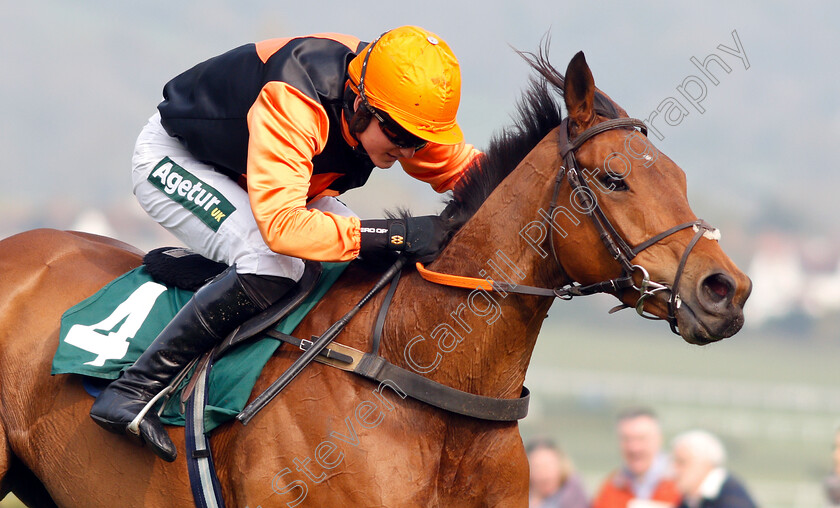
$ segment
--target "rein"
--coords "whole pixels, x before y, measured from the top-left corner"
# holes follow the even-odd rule
[[[616,293],[621,290],[633,289],[640,293],[635,308],[639,315],[648,319],[667,320],[673,333],[678,334],[676,314],[681,304],[679,285],[689,255],[702,235],[716,240],[719,236],[718,230],[701,219],[680,224],[666,230],[633,247],[626,242],[609,220],[594,197],[594,193],[585,179],[580,177],[575,152],[587,141],[601,133],[616,129],[640,129],[645,136],[647,132],[645,124],[638,119],[622,118],[608,120],[587,129],[573,140],[569,139],[569,124],[567,116],[560,125],[559,144],[564,164],[558,169],[548,215],[543,220],[543,224],[550,220],[556,208],[560,189],[564,180],[568,180],[573,194],[580,189],[582,205],[610,255],[621,265],[622,274],[615,278],[587,285],[574,283],[551,289],[433,272],[417,262],[417,269],[421,276],[429,282],[468,289],[480,289],[510,292],[529,295],[553,297],[568,300],[574,297],[603,293]],[[695,234],[683,253],[672,285],[651,281],[648,271],[642,266],[631,262],[639,253],[668,237],[687,228],[693,228]],[[670,295],[668,301],[668,315],[663,319],[647,313],[644,309],[646,299],[667,291]],[[554,260],[562,273],[563,268],[555,248],[553,235],[549,234],[549,244]],[[630,306],[622,304],[610,310],[610,313]],[[641,282],[637,285],[633,276],[641,273]]]

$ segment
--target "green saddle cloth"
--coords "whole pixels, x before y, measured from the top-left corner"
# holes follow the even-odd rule
[[[66,311],[61,318],[60,342],[53,360],[51,374],[66,374],[71,373],[111,380],[118,378],[121,372],[133,364],[193,294],[189,291],[165,286],[152,280],[145,268],[141,266],[117,278],[92,296]],[[216,361],[210,374],[208,402],[205,411],[205,430],[209,431],[234,417],[244,408],[259,374],[281,342],[264,336],[236,346]],[[315,288],[308,298],[275,328],[281,332],[291,333],[343,272],[348,263],[322,263],[323,271]],[[161,418],[164,423],[183,426],[185,422],[179,405],[180,388],[167,405]],[[180,387],[186,386],[189,376]]]

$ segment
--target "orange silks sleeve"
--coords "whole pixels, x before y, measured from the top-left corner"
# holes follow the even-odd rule
[[[249,138],[247,169],[248,191],[251,207],[262,236],[270,249],[280,254],[320,261],[347,261],[357,257],[360,246],[360,219],[306,208],[313,168],[311,158],[321,152],[327,141],[329,122],[326,112],[321,105],[293,87],[281,82],[269,82],[263,88],[248,114]]]
[[[404,170],[410,175],[415,178],[428,183],[439,193],[445,192],[453,188],[466,169],[475,158],[482,153],[473,146],[462,142],[458,144],[450,145],[430,144],[417,152],[412,158],[399,160]]]

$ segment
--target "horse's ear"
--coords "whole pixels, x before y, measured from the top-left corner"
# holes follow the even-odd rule
[[[581,50],[571,60],[566,70],[564,98],[569,116],[573,134],[585,130],[595,122],[594,102],[595,88],[593,76],[586,62],[584,54]]]

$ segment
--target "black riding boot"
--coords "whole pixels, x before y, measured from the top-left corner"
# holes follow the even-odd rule
[[[116,433],[129,433],[127,427],[151,399],[168,385],[175,376],[191,361],[214,346],[245,321],[281,298],[296,283],[287,278],[238,273],[231,267],[197,291],[134,364],[104,390],[95,401],[90,412],[92,419],[103,428]],[[174,461],[177,452],[155,411],[149,411],[139,425],[140,438],[151,446],[154,453],[167,461]]]

